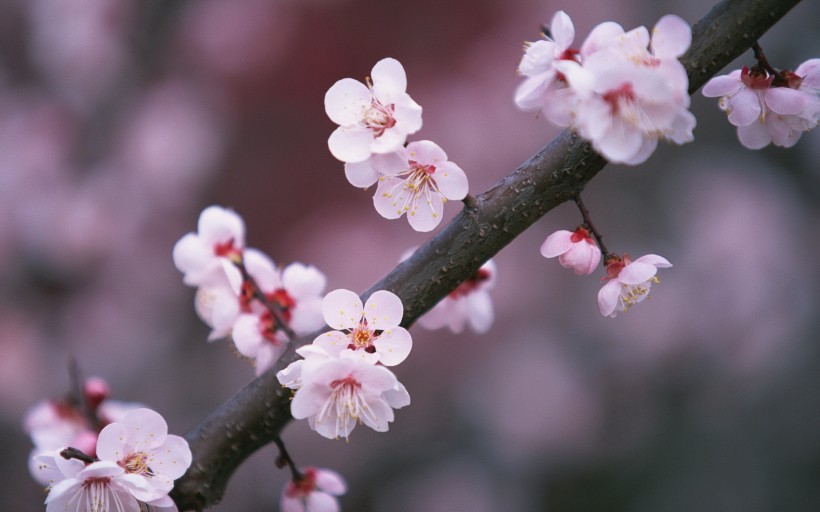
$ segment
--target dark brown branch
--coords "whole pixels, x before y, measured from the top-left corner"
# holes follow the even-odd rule
[[[467,203],[467,207],[437,235],[362,295],[364,299],[378,289],[391,290],[401,298],[405,307],[404,325],[408,326],[471,275],[485,262],[551,209],[572,198],[604,167],[606,161],[570,132],[564,132],[517,169],[490,189]],[[295,347],[311,342],[318,332],[293,341],[282,359],[271,369],[249,384],[186,435],[195,457],[189,472],[176,482],[172,495],[181,510],[200,510],[219,501],[230,477],[240,463],[256,450],[272,441],[290,420],[290,390],[280,387],[275,374],[297,358],[293,351]],[[689,75],[691,94],[725,66],[753,45],[760,36],[800,0],[725,0],[716,6],[693,27],[693,41],[689,51],[681,59]]]

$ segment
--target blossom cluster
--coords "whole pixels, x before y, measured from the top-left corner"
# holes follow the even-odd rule
[[[615,22],[604,22],[595,27],[580,47],[572,47],[575,36],[574,27],[567,13],[559,11],[552,18],[548,38],[528,44],[517,71],[526,78],[515,91],[515,103],[523,110],[538,110],[551,122],[562,127],[571,127],[591,143],[596,150],[611,162],[635,165],[644,162],[654,151],[660,138],[680,144],[692,141],[695,118],[689,111],[688,78],[679,58],[691,44],[691,29],[685,21],[673,14],[662,17],[650,33],[642,26],[627,32]]]
[[[195,301],[197,314],[212,330],[208,340],[230,337],[240,353],[254,361],[257,375],[271,367],[285,349],[288,339],[288,330],[300,336],[321,327],[321,300],[326,281],[325,276],[315,267],[294,262],[283,269],[277,268],[271,259],[261,251],[245,247],[245,225],[241,217],[231,210],[211,205],[200,214],[197,233],[188,233],[177,242],[173,251],[174,264],[184,275],[184,283],[198,288]]]
[[[68,397],[64,399],[43,401],[35,405],[26,416],[24,426],[35,445],[30,458],[30,471],[35,480],[47,487],[46,510],[52,512],[67,510],[159,510],[175,512],[177,507],[168,495],[176,479],[182,476],[191,464],[192,457],[187,442],[179,436],[169,435],[166,422],[159,414],[138,404],[108,400],[108,385],[100,378],[90,378],[83,384],[82,397]]]
[[[614,317],[620,312],[626,312],[634,305],[648,298],[653,283],[658,283],[657,269],[673,266],[665,258],[652,254],[632,260],[628,254],[621,256],[608,254],[604,261],[606,276],[601,279],[605,282],[598,295],[599,310],[603,316]],[[541,247],[541,254],[546,258],[558,257],[561,265],[566,268],[572,268],[577,275],[589,275],[594,271],[602,257],[601,249],[593,238],[590,229],[585,226],[580,226],[574,231],[560,230],[548,236]]]
[[[435,229],[442,220],[443,206],[447,200],[462,200],[468,193],[468,183],[466,175],[460,167],[449,160],[443,149],[432,141],[424,140],[406,143],[408,135],[416,133],[422,126],[422,109],[406,92],[407,82],[405,70],[395,58],[384,58],[374,66],[366,85],[349,77],[338,81],[327,91],[324,102],[327,115],[338,126],[329,138],[328,145],[333,156],[345,163],[345,175],[352,185],[365,189],[378,183],[373,200],[375,208],[382,217],[395,220],[405,214],[411,227],[417,231],[426,232]]]
[[[328,439],[347,438],[359,422],[377,431],[386,431],[394,418],[393,410],[410,404],[409,393],[393,373],[385,367],[397,365],[406,359],[412,347],[412,339],[407,330],[400,326],[403,315],[403,307],[400,299],[392,292],[381,290],[374,292],[365,303],[352,291],[341,289],[329,292],[322,303],[322,312],[325,320],[332,330],[317,337],[311,344],[300,347],[296,351],[302,358],[276,374],[281,384],[296,391],[290,406],[294,419],[307,419],[311,428]]]
[[[790,147],[797,143],[803,132],[813,129],[820,123],[820,59],[814,58],[803,63],[794,71],[786,70],[778,71],[759,64],[750,68],[745,66],[726,75],[713,78],[703,87],[702,94],[707,97],[720,97],[719,107],[726,112],[730,123],[737,127],[737,134],[741,144],[750,149],[760,149],[771,143],[783,147]]]

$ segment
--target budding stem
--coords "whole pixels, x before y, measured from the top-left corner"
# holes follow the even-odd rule
[[[602,236],[595,227],[591,220],[589,212],[585,206],[579,194],[578,194],[573,198],[581,214],[584,221],[584,226],[591,231],[603,255],[602,262],[605,262],[610,254],[603,243]]]
[[[280,437],[276,436],[272,439],[278,448],[280,453],[276,460],[277,467],[282,468],[286,465],[288,466],[291,472],[293,481],[298,482],[304,479],[305,475],[301,473],[286,449],[284,443]]]
[[[248,272],[243,261],[234,261],[235,266],[240,270],[243,280],[249,284],[254,298],[261,302],[266,309],[268,309],[275,319],[277,328],[282,330],[290,341],[292,341],[297,338],[296,334],[290,327],[284,316],[284,309],[278,304],[269,300],[267,296],[263,293],[254,279]]]

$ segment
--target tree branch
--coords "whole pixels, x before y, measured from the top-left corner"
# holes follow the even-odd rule
[[[588,144],[566,130],[518,168],[491,188],[465,204],[465,208],[438,234],[362,295],[363,300],[376,290],[385,289],[394,292],[402,299],[405,308],[402,326],[408,326],[471,275],[484,263],[550,210],[577,195],[606,164],[605,159],[595,153]],[[172,495],[181,510],[200,510],[219,501],[233,471],[253,452],[272,441],[290,420],[291,391],[278,384],[276,373],[298,358],[294,351],[298,346],[312,342],[318,332],[293,341],[280,361],[271,369],[252,382],[210,415],[185,436],[193,453],[193,464],[187,473],[176,482]],[[800,0],[723,0],[694,26],[692,46],[681,59],[688,73],[691,95],[722,68],[752,46],[759,37],[791,9]]]

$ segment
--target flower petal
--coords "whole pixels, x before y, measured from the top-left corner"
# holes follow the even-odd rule
[[[339,289],[330,292],[326,295],[323,301],[322,308],[324,319],[331,328],[339,330],[344,329],[351,329],[357,326],[361,319],[363,312],[363,305],[358,295],[351,291],[343,289]]]
[[[370,107],[372,100],[372,95],[369,89],[362,83],[351,78],[345,78],[336,82],[327,92],[324,99],[325,109],[328,116],[333,122],[342,126],[348,126],[356,124],[363,120],[366,109]]]
[[[98,459],[116,462],[120,461],[128,454],[128,433],[125,425],[121,423],[111,423],[103,428],[98,437],[96,451]]]
[[[332,133],[328,141],[328,146],[331,153],[337,159],[347,163],[354,163],[363,161],[370,157],[371,153],[370,147],[373,141],[373,136],[371,131],[364,126],[358,125],[340,126]]]
[[[159,473],[172,480],[179,478],[186,472],[192,461],[192,454],[189,446],[186,440],[180,436],[172,435],[168,435],[165,440],[162,446],[152,452],[149,457],[148,461],[151,468],[155,473]]]
[[[330,331],[320,335],[313,340],[313,345],[320,347],[328,354],[334,357],[338,357],[339,353],[350,345],[350,340],[348,336],[339,331]]]
[[[345,163],[344,168],[345,175],[350,184],[356,187],[363,188],[367,188],[374,184],[378,180],[379,174],[372,164],[372,157],[361,162],[351,163]]]
[[[541,255],[547,258],[555,257],[565,253],[571,249],[574,245],[571,240],[572,232],[565,230],[559,230],[548,236],[542,244],[540,248]]]
[[[400,95],[406,91],[407,83],[405,70],[400,62],[393,58],[384,58],[375,64],[372,70],[371,75],[373,83],[373,90],[376,97],[386,103],[391,103]]]
[[[604,316],[610,316],[614,317],[616,313],[615,311],[620,297],[621,285],[619,281],[613,278],[602,287],[598,294],[598,303],[600,312]]]
[[[409,354],[412,348],[412,339],[408,331],[401,327],[394,327],[383,332],[373,343],[375,347],[381,363],[386,366],[394,366],[404,361]]]
[[[371,295],[367,300],[364,306],[364,316],[367,321],[369,327],[376,330],[390,329],[399,325],[403,317],[403,306],[400,298],[392,292],[385,290],[378,290]]]
[[[467,196],[469,187],[467,177],[465,173],[459,166],[452,162],[447,161],[439,164],[433,176],[437,187],[442,195],[447,199],[452,200],[460,200]]]
[[[147,452],[151,449],[161,445],[164,441],[167,435],[167,425],[163,417],[158,413],[152,410],[145,408],[141,408],[131,411],[120,421],[126,426],[128,434],[128,443],[134,451],[140,451]]]
[[[466,296],[468,315],[468,319],[470,326],[475,333],[483,334],[489,330],[494,320],[494,311],[492,299],[489,294],[484,290],[478,290]]]
[[[764,96],[766,104],[771,110],[779,114],[786,115],[796,115],[802,113],[806,104],[806,93],[786,87],[775,87],[769,89]]]
[[[688,23],[678,16],[669,14],[662,17],[653,28],[651,44],[652,52],[655,57],[663,59],[670,59],[679,57],[688,49],[691,43],[691,29]]]
[[[551,21],[550,28],[552,38],[562,51],[570,47],[574,39],[575,33],[573,24],[569,16],[564,11],[560,10],[555,13]]]

